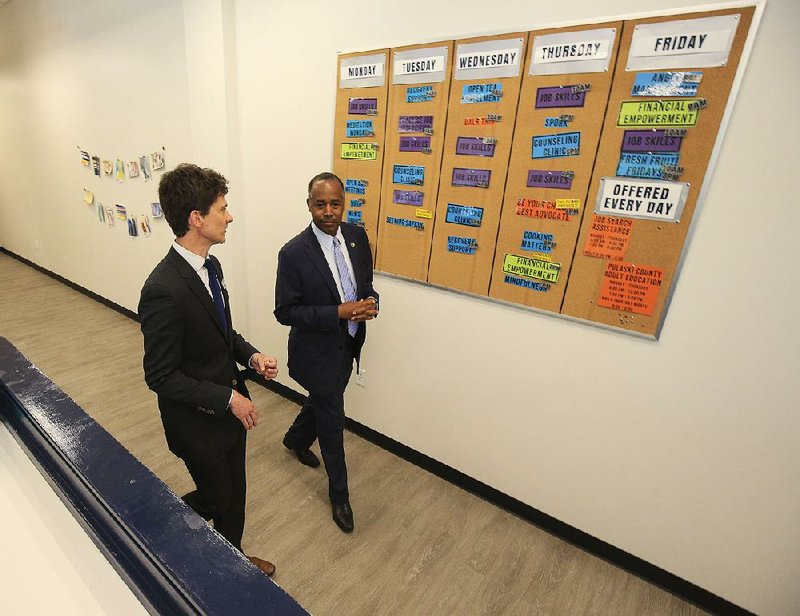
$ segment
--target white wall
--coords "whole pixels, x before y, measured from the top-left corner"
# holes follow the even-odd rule
[[[794,229],[800,228],[800,212],[790,197],[798,167],[797,81],[786,72],[798,59],[793,37],[800,15],[796,0],[769,0],[720,156],[658,343],[378,275],[383,315],[371,327],[364,358],[367,388],[349,387],[347,412],[355,419],[551,515],[749,609],[764,614],[794,614],[800,610],[800,489],[798,397],[798,276],[793,265],[800,255]],[[206,0],[186,3],[182,17],[178,2],[137,3],[142,13],[167,14],[168,26],[123,11],[97,31],[90,44],[77,36],[58,47],[33,51],[0,71],[0,124],[0,244],[132,309],[142,279],[170,240],[166,225],[149,240],[105,239],[99,226],[88,237],[89,248],[77,246],[88,222],[62,219],[77,207],[74,145],[107,139],[85,147],[135,149],[167,141],[169,167],[183,157],[206,156],[232,179],[231,205],[237,219],[222,254],[233,281],[237,328],[285,364],[287,331],[272,319],[276,251],[309,221],[303,194],[308,178],[331,165],[336,52],[520,30],[694,6],[689,0],[567,0],[548,4],[507,1],[490,5],[477,0],[373,2],[367,6],[318,1]],[[45,88],[69,74],[94,84],[94,72],[82,65],[83,51],[111,52],[123,35],[129,44],[139,38],[172,49],[165,59],[146,52],[164,75],[159,113],[121,128],[79,111],[95,97],[95,89],[78,89],[71,105],[51,107],[48,118],[32,118],[28,110],[42,108]],[[140,104],[156,77],[142,69],[130,85],[111,75],[122,103]],[[11,160],[14,147],[40,163],[47,158],[56,179],[45,188],[20,160]],[[121,281],[93,268],[85,250],[130,274]],[[60,252],[30,248],[37,233],[49,239],[69,230]],[[42,215],[23,222],[17,214],[20,199]],[[11,8],[31,21],[36,17],[14,2],[0,11],[0,23]],[[11,189],[8,180],[26,172],[26,183]],[[8,118],[27,118],[23,127]]]

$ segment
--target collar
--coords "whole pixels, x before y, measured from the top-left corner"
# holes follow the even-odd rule
[[[179,244],[174,240],[172,246],[180,256],[184,258],[191,267],[197,272],[203,268],[205,264],[205,258],[190,251]]]
[[[310,225],[312,231],[321,245],[332,249],[333,243],[333,237],[322,231],[312,222]],[[345,241],[342,232],[341,223],[337,229],[336,236],[339,240],[341,246],[345,246]]]

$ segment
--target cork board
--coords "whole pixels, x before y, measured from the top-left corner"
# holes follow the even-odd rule
[[[734,9],[637,20],[624,22],[617,65],[597,159],[589,191],[590,200],[581,227],[561,313],[657,337],[663,320],[688,233],[754,13],[754,6]],[[673,83],[658,82],[652,75],[678,74]],[[703,43],[712,52],[722,49],[716,58],[697,53]],[[727,45],[723,39],[726,32],[730,35]]]
[[[395,48],[391,53],[391,67],[380,215],[376,264],[378,270],[424,281],[427,277],[439,185],[452,66],[453,41]]]
[[[538,30],[530,33],[525,71],[523,77],[489,296],[554,312],[560,310],[582,217],[587,207],[587,196],[614,72],[622,21],[563,29]]]
[[[439,193],[437,202],[428,282],[483,295],[488,293],[496,240],[523,68],[527,33],[515,33],[502,36],[473,38],[455,41],[454,66],[447,120]],[[489,59],[484,64],[497,64],[481,70],[481,57]]]
[[[383,160],[387,103],[388,65],[389,49],[339,55],[338,60],[333,162],[333,172],[345,182],[345,210],[343,220],[364,226],[374,255],[377,247],[377,226],[381,195],[381,177]]]

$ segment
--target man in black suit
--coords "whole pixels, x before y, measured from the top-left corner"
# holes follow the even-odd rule
[[[329,480],[329,494],[334,522],[345,532],[352,532],[354,525],[349,496],[343,438],[344,416],[344,392],[352,371],[353,360],[358,361],[366,333],[366,322],[378,315],[378,295],[372,287],[372,257],[366,233],[361,227],[341,222],[344,206],[344,189],[341,179],[330,173],[321,173],[309,181],[307,205],[313,222],[282,248],[278,257],[275,316],[281,324],[291,326],[288,344],[288,364],[290,376],[310,393],[300,412],[284,437],[283,444],[295,453],[300,462],[311,467],[319,466],[319,459],[308,449],[317,437]]]
[[[166,257],[157,265],[144,284],[138,309],[144,340],[144,370],[146,383],[158,396],[158,403],[169,449],[183,460],[197,488],[183,497],[184,501],[205,520],[213,520],[215,529],[240,551],[244,528],[246,493],[245,453],[247,432],[257,425],[258,415],[236,363],[249,366],[269,380],[277,375],[277,360],[260,353],[232,328],[229,299],[219,261],[207,254],[212,245],[225,243],[227,226],[233,221],[226,201],[227,181],[220,173],[189,164],[182,164],[163,175],[159,184],[159,198],[165,216],[176,237]],[[267,575],[274,573],[275,565],[251,555],[250,560]]]

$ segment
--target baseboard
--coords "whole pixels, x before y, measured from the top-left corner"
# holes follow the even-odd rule
[[[714,614],[737,616],[755,616],[751,612],[682,578],[555,518],[443,463],[411,448],[350,418],[345,418],[345,427],[351,432],[395,455],[531,523],[557,537],[632,574]],[[138,321],[138,315],[1,247],[0,251],[9,255],[128,317]],[[297,404],[302,404],[307,397],[303,394],[274,380],[268,381],[253,371],[248,369],[245,373],[248,379]]]
[[[9,256],[56,280],[109,308],[117,312],[138,322],[139,320],[137,313],[122,306],[85,288],[9,250],[0,246],[0,252]]]

